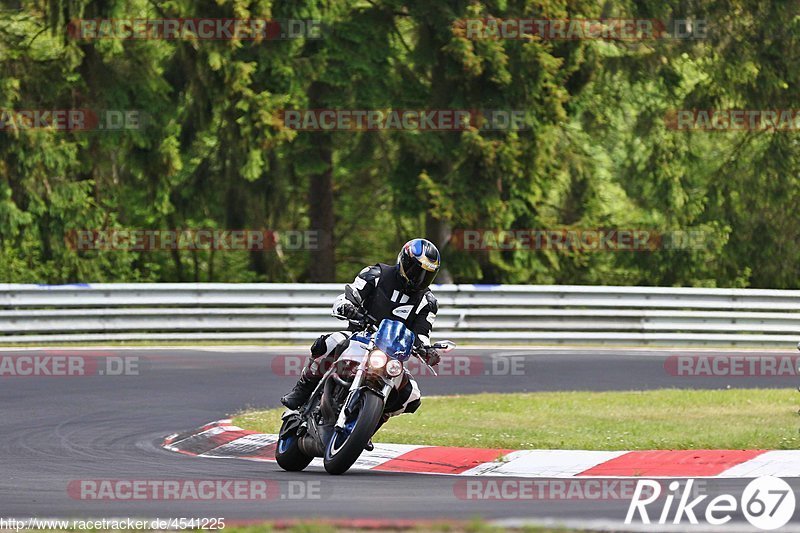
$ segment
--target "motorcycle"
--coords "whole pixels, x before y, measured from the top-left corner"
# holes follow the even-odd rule
[[[414,347],[416,334],[399,321],[384,319],[378,325],[368,314],[361,320],[349,320],[356,332],[349,338],[349,344],[325,373],[305,405],[296,410],[287,410],[283,415],[276,451],[276,459],[280,467],[288,471],[300,471],[306,468],[314,457],[323,457],[324,470],[333,475],[343,474],[356,462],[380,424],[390,395],[403,387],[407,373],[404,365],[413,355],[427,365],[421,354],[423,349],[432,347],[446,354],[457,346],[452,341],[441,341],[430,346]],[[338,318],[348,320],[345,316],[334,315]]]

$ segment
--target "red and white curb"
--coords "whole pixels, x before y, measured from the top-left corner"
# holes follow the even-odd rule
[[[562,478],[575,477],[699,477],[750,478],[763,476],[800,477],[800,450],[691,450],[615,451],[487,449],[376,443],[373,452],[363,452],[353,468],[379,471],[474,476],[501,476]],[[258,461],[273,461],[278,435],[261,434],[234,426],[230,419],[223,419],[185,433],[170,435],[161,445],[168,450],[189,455],[210,458],[234,458]],[[322,466],[322,459],[314,459],[311,466]]]

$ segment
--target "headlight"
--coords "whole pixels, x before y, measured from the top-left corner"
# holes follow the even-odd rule
[[[386,372],[389,376],[393,377],[397,377],[402,373],[403,369],[403,365],[399,360],[391,359],[386,365]]]
[[[380,350],[373,350],[370,354],[368,363],[370,368],[378,370],[386,366],[388,358],[384,352]]]

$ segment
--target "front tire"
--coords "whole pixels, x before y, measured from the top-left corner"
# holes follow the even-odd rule
[[[349,434],[340,430],[335,430],[326,448],[324,458],[324,467],[327,472],[334,475],[344,474],[356,461],[364,450],[366,445],[373,434],[383,413],[384,402],[378,395],[371,391],[365,391],[361,396],[361,404],[353,427]]]
[[[281,436],[278,441],[276,448],[275,457],[279,466],[286,471],[302,471],[309,465],[313,458],[305,454],[299,447],[299,438],[296,433],[296,429],[285,431],[285,425],[292,423],[291,419],[285,419],[279,433]]]

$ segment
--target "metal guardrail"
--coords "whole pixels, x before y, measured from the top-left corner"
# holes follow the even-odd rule
[[[800,291],[645,287],[469,285],[442,285],[434,287],[440,306],[434,336],[469,342],[565,344],[762,345],[794,345],[800,338]],[[212,340],[308,341],[322,333],[342,328],[341,322],[329,316],[332,300],[344,289],[342,284],[204,284],[103,284],[55,286],[0,284],[0,343],[102,342],[107,341],[167,340],[185,341]]]

